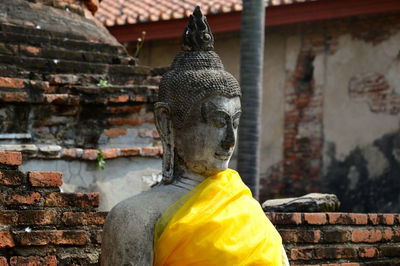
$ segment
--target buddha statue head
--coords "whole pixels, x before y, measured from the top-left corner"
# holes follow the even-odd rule
[[[175,58],[171,66],[171,70],[163,75],[159,88],[159,98],[155,106],[155,116],[156,126],[163,144],[163,183],[170,183],[176,178],[190,174],[208,176],[227,168],[235,146],[237,137],[237,132],[241,111],[240,99],[241,93],[238,82],[230,73],[226,72],[219,57],[213,50],[214,39],[206,19],[202,14],[198,5],[191,16],[183,34],[183,41],[182,50]]]

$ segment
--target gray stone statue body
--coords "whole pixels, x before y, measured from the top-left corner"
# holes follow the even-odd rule
[[[219,58],[213,51],[213,38],[205,18],[197,7],[184,32],[184,50],[178,54],[172,65],[172,69],[164,75],[160,85],[159,100],[155,105],[155,115],[156,125],[163,144],[163,183],[150,190],[128,199],[115,206],[108,215],[104,228],[101,256],[101,264],[105,266],[114,265],[153,265],[153,243],[155,224],[165,210],[186,193],[204,180],[204,178],[227,168],[235,146],[241,109],[240,100],[240,88],[234,77],[225,71]]]

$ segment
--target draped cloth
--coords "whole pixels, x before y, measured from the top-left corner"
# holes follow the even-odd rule
[[[201,266],[212,265],[224,266],[243,265],[272,265],[276,266],[286,265],[287,258],[282,246],[282,240],[278,232],[265,215],[259,203],[254,199],[248,187],[244,184],[236,171],[228,169],[207,178],[201,183],[168,208],[163,214],[156,224],[154,239],[154,266],[179,265],[197,265]]]

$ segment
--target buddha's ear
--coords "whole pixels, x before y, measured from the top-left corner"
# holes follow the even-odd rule
[[[155,110],[154,112],[155,116],[155,121],[156,127],[160,136],[163,141],[167,141],[172,132],[171,109],[168,103],[164,102],[158,102],[154,104]]]
[[[155,117],[155,121],[156,127],[159,133],[163,146],[163,183],[172,183],[174,176],[174,134],[172,125],[171,114],[171,109],[168,103],[162,102],[157,102],[155,105],[155,112],[154,110]]]

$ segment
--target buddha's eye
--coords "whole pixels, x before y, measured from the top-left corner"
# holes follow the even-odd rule
[[[219,114],[215,114],[210,117],[210,121],[214,126],[218,128],[222,128],[226,125],[226,121],[224,117]]]

